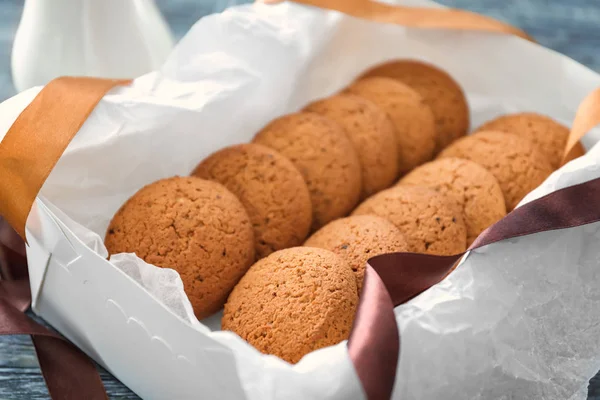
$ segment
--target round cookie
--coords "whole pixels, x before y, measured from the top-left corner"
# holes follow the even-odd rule
[[[553,170],[548,159],[541,154],[530,140],[515,135],[492,131],[484,131],[458,140],[440,153],[439,158],[451,157],[468,159],[481,165],[493,174],[499,183],[504,195],[507,211],[513,210],[516,206],[527,194],[538,186],[550,175]]]
[[[192,175],[221,183],[241,200],[247,212],[253,227],[257,257],[262,258],[277,250],[300,245],[308,235],[312,221],[312,210],[309,191],[301,174],[289,160],[274,150],[257,144],[242,144],[229,147],[214,153],[197,166]]]
[[[375,77],[357,81],[347,88],[347,92],[363,97],[373,102],[387,113],[395,128],[397,142],[399,154],[399,173],[402,174],[431,159],[434,154],[436,135],[434,116],[430,108],[424,102],[421,96],[407,85],[389,78]]]
[[[481,166],[469,160],[454,158],[445,158],[432,161],[421,166],[412,171],[400,180],[399,185],[421,186],[428,187],[455,199],[463,211],[467,232],[467,245],[471,244],[483,231],[506,215],[506,208],[503,193],[496,178],[487,170]]]
[[[317,113],[331,119],[344,128],[358,155],[361,164],[362,186],[362,198],[366,198],[372,194],[391,186],[397,177],[399,164],[395,130],[394,126],[385,112],[373,103],[363,98],[348,94],[341,94],[312,103],[305,108],[306,111]]]
[[[329,119],[314,113],[301,112],[287,115],[274,120],[255,136],[254,142],[274,149],[290,160],[300,172],[307,184],[311,197],[313,216],[313,229],[317,229],[334,219],[347,215],[359,201],[361,190],[360,162],[351,141],[347,137],[342,127]]]
[[[110,254],[125,253],[134,253],[143,260],[156,266],[175,269],[180,275],[187,295],[198,318],[204,318],[219,310],[225,302],[231,290],[252,264],[255,256],[253,230],[248,216],[243,206],[237,198],[220,184],[194,177],[175,177],[158,181],[142,188],[123,205],[113,218],[108,228],[105,243]]]
[[[375,67],[365,73],[362,77],[371,77],[378,76],[392,78],[402,82],[409,86],[421,95],[426,104],[430,106],[435,117],[437,135],[436,140],[436,154],[453,141],[467,133],[469,126],[469,108],[466,97],[462,89],[454,79],[446,72],[432,65],[414,60],[398,60],[385,63]]]
[[[530,139],[538,149],[550,162],[553,168],[556,169],[560,166],[570,131],[567,127],[549,117],[535,113],[525,112],[501,116],[484,124],[475,131],[496,131],[510,133]],[[578,156],[583,154],[583,147],[578,142]]]
[[[461,210],[453,199],[428,188],[414,186],[396,186],[373,195],[357,207],[352,215],[376,215],[384,218],[393,223],[405,236],[412,252],[440,255],[453,255],[465,251],[467,247],[466,242],[467,233],[466,228]]]
[[[341,256],[349,264],[356,276],[359,295],[362,288],[367,260],[378,255],[396,252],[405,252],[410,250],[407,240],[399,229],[386,219],[372,215],[356,215],[332,221],[315,233],[305,242],[305,246],[327,249]]]
[[[275,355],[291,363],[296,363],[307,353],[328,346],[336,344],[348,338],[352,326],[358,303],[358,297],[355,277],[352,271],[342,258],[331,252],[323,249],[304,247],[296,247],[275,252],[254,264],[233,290],[225,306],[221,329],[233,331],[263,353]]]

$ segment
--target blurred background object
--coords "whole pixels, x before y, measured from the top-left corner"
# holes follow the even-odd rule
[[[18,92],[44,84],[57,77],[66,75],[77,76],[94,76],[110,78],[134,78],[156,69],[162,65],[173,48],[174,41],[167,23],[162,17],[153,0],[101,0],[25,0],[18,29],[13,42],[12,57],[12,77],[14,86]]]
[[[560,0],[502,0],[438,0],[444,5],[466,9],[491,16],[522,28],[530,34],[542,45],[561,52],[591,68],[600,70],[600,53],[596,52],[600,44],[597,23],[600,19],[600,3],[596,0],[571,0],[567,2]],[[234,5],[251,2],[251,0],[154,0],[171,29],[175,40],[179,40],[199,18]],[[24,0],[0,0],[0,102],[16,93],[11,77],[10,60],[12,45],[22,12]],[[62,3],[76,3],[84,0],[34,0],[56,7]],[[115,2],[136,4],[139,0],[110,0]],[[100,4],[108,1],[87,0],[91,3]],[[44,60],[37,60],[43,66]]]
[[[201,16],[221,11],[235,5],[250,2],[245,0],[206,0],[202,1],[184,0],[30,0],[0,0],[0,102],[29,87],[43,84],[56,76],[68,74],[126,78],[138,76],[159,67],[175,44]]]

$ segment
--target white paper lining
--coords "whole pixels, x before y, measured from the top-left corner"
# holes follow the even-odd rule
[[[199,21],[177,47],[161,70],[137,79],[131,88],[116,89],[102,100],[57,165],[41,192],[61,214],[76,235],[104,256],[102,238],[109,221],[119,206],[141,186],[167,176],[187,174],[203,157],[227,145],[249,141],[258,130],[275,117],[296,110],[312,100],[336,93],[367,67],[390,58],[417,58],[439,65],[458,79],[468,95],[474,127],[499,114],[517,111],[538,111],[569,125],[583,96],[600,84],[600,76],[570,59],[517,38],[491,34],[408,29],[358,20],[331,12],[290,4],[241,6]],[[597,224],[581,228],[547,233],[496,244],[475,252],[448,279],[396,310],[402,337],[402,354],[394,397],[405,399],[574,399],[583,392],[587,381],[600,366],[598,292],[600,276],[595,270],[600,258],[595,245],[599,234]],[[175,272],[155,268],[130,255],[118,255],[111,261],[200,331],[235,350],[238,376],[249,398],[345,398],[362,396],[349,364],[344,344],[312,353],[293,367],[275,358],[261,355],[231,333],[211,332],[196,321]],[[526,200],[571,184],[600,176],[598,147],[586,156],[562,168]],[[2,135],[40,89],[33,89],[0,105],[0,131]],[[213,330],[218,327],[218,317],[206,321]],[[597,133],[587,138],[588,145],[596,142]]]

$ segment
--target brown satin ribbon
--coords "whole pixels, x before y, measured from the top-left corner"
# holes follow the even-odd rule
[[[34,200],[50,172],[68,145],[102,97],[112,88],[130,82],[89,78],[67,78],[57,79],[46,85],[15,121],[0,144],[0,214],[14,227],[14,231],[0,220],[0,256],[0,335],[27,334],[31,336],[50,396],[53,400],[107,399],[103,384],[94,365],[88,357],[65,339],[37,323],[24,314],[31,302],[23,244],[18,241],[15,231],[25,240],[25,224]]]
[[[393,351],[399,349],[400,337],[394,315],[393,307],[404,303],[441,281],[465,253],[449,256],[435,256],[423,254],[401,253],[393,253],[375,257],[369,260],[365,276],[365,282],[354,326],[348,344],[350,356],[369,400],[390,399],[393,390],[399,354]],[[536,233],[579,226],[600,221],[600,178],[559,190],[515,209],[500,221],[482,233],[468,249],[473,250],[502,240],[519,237]],[[383,293],[383,282],[387,293]]]
[[[512,34],[530,41],[534,41],[526,32],[513,26],[482,15],[467,11],[449,8],[444,9],[434,8],[409,7],[397,5],[392,5],[370,0],[292,0],[298,3],[341,12],[351,16],[376,22],[396,24],[400,26],[436,29],[465,30]],[[281,3],[284,0],[258,0],[268,4]]]
[[[600,120],[600,87],[590,93],[583,101],[580,105],[575,119],[573,123],[572,127],[563,156],[563,164],[567,161],[574,159],[583,153],[583,149],[579,142],[585,135],[596,126],[597,126]]]
[[[0,144],[0,216],[1,214],[25,241],[25,224],[33,203],[43,184],[72,139],[100,100],[109,90],[118,85],[127,85],[130,81],[124,80],[114,80],[79,77],[64,77],[53,80],[45,86],[31,103],[26,107],[13,124]]]
[[[400,339],[393,308],[406,302],[443,280],[452,270],[455,264],[467,252],[449,256],[437,256],[408,253],[395,253],[378,256],[369,260],[365,274],[365,282],[353,329],[348,344],[350,356],[369,400],[390,399],[393,390],[399,356],[392,350],[400,347]],[[600,208],[596,206],[600,200],[600,178],[554,192],[514,210],[479,236],[467,251],[475,249],[503,240],[542,232],[579,226],[600,221]],[[579,141],[589,131],[600,124],[600,87],[585,98],[578,109],[564,152],[563,164],[584,153]],[[388,296],[382,294],[380,281],[384,283]]]
[[[3,266],[3,271],[10,270],[10,276],[22,276],[17,280],[10,280],[3,278],[0,282],[0,335],[13,335],[22,334],[31,336],[43,376],[45,380],[50,396],[54,400],[79,400],[83,399],[100,400],[108,400],[102,381],[95,366],[88,357],[68,341],[39,324],[25,314],[31,302],[31,296],[28,279],[23,276],[26,271],[26,261],[23,255],[17,254],[6,247],[0,245],[0,259],[4,262],[11,261]]]

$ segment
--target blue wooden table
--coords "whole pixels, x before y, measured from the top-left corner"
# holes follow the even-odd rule
[[[600,1],[594,0],[440,0],[447,5],[462,8],[489,15],[525,29],[529,33],[541,44],[565,54],[590,67],[600,71]],[[0,400],[29,400],[48,399],[48,395],[42,378],[31,342],[28,337],[0,337]],[[181,37],[198,18],[233,4],[241,2],[232,0],[156,0],[171,26],[177,38]],[[12,40],[20,16],[23,0],[0,0],[0,101],[12,96],[14,92],[10,76],[10,55]],[[102,378],[111,399],[137,399],[139,398],[108,373],[101,371]],[[600,384],[591,390],[589,400],[600,400]]]

